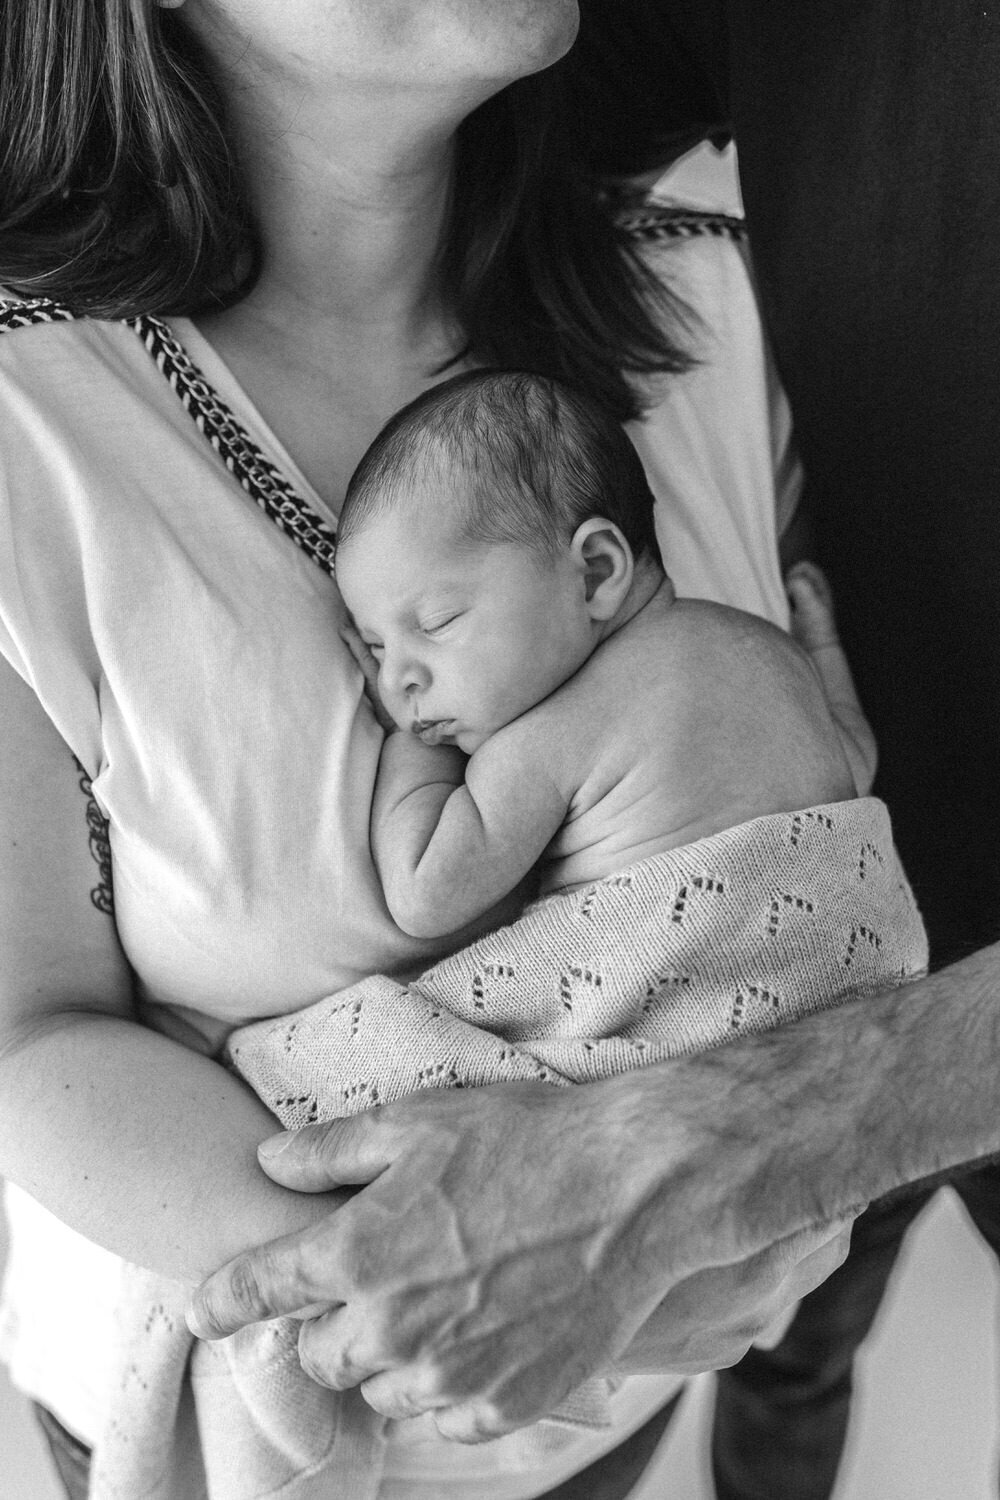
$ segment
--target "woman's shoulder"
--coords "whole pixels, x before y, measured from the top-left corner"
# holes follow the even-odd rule
[[[56,488],[58,474],[68,479],[89,454],[108,478],[112,478],[121,455],[118,449],[152,444],[154,432],[176,430],[180,425],[173,409],[180,405],[139,319],[133,322],[79,316],[66,306],[43,299],[23,299],[0,292],[0,467],[4,502],[11,502],[34,475],[33,488]]]
[[[615,210],[619,228],[650,271],[663,282],[672,295],[682,341],[696,361],[703,363],[735,340],[753,342],[759,324],[750,268],[748,240],[735,153],[730,147],[721,152],[704,142],[659,175],[620,186],[615,195]]]
[[[41,297],[25,298],[5,287],[0,287],[0,333],[44,324],[70,322],[75,321],[75,315],[68,307],[51,299]]]
[[[0,383],[0,400],[6,404],[15,399],[23,381],[40,394],[48,384],[65,407],[65,390],[71,377],[77,380],[76,394],[78,407],[90,405],[109,379],[132,381],[135,373],[124,375],[124,368],[149,362],[133,323],[94,318],[78,314],[66,305],[44,298],[23,298],[0,287],[0,364],[5,378]]]
[[[704,239],[743,241],[746,231],[735,149],[730,146],[720,151],[705,141],[663,170],[632,179],[621,179],[613,190],[619,220],[636,238],[652,244]]]
[[[616,195],[615,216],[619,227],[637,247],[653,256],[657,250],[692,241],[722,241],[741,246],[747,239],[746,223],[741,215],[718,209],[706,209],[661,199],[639,190],[633,193],[623,192]]]
[[[619,224],[636,248],[654,262],[665,252],[676,252],[686,246],[692,257],[723,256],[744,250],[747,236],[735,149],[717,150],[706,141],[684,155],[663,172],[620,184],[615,193],[615,209]]]
[[[112,329],[121,326],[117,322],[93,319],[75,311],[69,305],[44,297],[23,297],[8,288],[0,286],[0,336],[17,334],[44,327],[57,328],[76,333],[94,329]],[[3,342],[5,347],[11,347],[10,340],[5,338]],[[17,340],[19,347],[25,347],[22,341]]]
[[[757,302],[743,217],[725,208],[688,203],[658,191],[653,195],[622,204],[620,221],[640,249],[646,264],[663,280],[679,303],[682,341],[694,361],[690,370],[652,385],[643,420],[628,427],[658,501],[658,526],[668,569],[681,592],[734,604],[784,624],[788,614],[777,561],[776,535],[796,504],[802,476],[791,445],[788,408],[771,359]]]
[[[618,224],[647,267],[673,294],[683,324],[682,339],[696,360],[703,360],[720,337],[724,340],[732,333],[734,316],[742,332],[759,326],[746,225],[741,215],[717,209],[706,209],[646,196],[622,202],[617,209]]]

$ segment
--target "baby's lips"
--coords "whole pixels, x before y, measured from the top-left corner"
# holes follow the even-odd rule
[[[413,733],[427,745],[433,746],[439,744],[447,736],[450,725],[455,721],[449,720],[415,720],[411,727]]]

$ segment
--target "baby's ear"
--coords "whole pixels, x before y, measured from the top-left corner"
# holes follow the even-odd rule
[[[634,562],[631,548],[620,528],[607,518],[595,516],[582,523],[574,533],[571,546],[583,579],[588,612],[594,621],[604,621],[612,619],[624,602],[633,581]]]

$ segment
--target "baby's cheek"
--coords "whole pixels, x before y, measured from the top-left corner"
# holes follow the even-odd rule
[[[458,747],[465,755],[472,755],[489,738],[489,734],[472,731],[458,733],[456,740]]]
[[[413,715],[404,695],[387,691],[382,687],[380,678],[378,686],[379,697],[385,710],[400,728],[408,729],[412,723]]]

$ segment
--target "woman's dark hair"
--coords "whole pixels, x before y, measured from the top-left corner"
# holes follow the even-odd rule
[[[231,300],[253,277],[253,241],[245,196],[224,134],[221,101],[195,48],[173,14],[147,0],[18,0],[0,11],[0,283],[26,295],[50,297],[96,317],[194,311]]]
[[[414,479],[457,470],[463,480],[460,499],[449,496],[449,503],[461,505],[461,534],[476,542],[524,544],[551,558],[589,517],[602,516],[618,525],[637,559],[661,560],[654,522],[655,502],[639,456],[622,426],[597,402],[548,377],[521,371],[488,370],[465,373],[428,390],[397,413],[374,439],[351,478],[340,515],[339,540],[341,547],[379,515],[408,500]]]
[[[91,316],[113,318],[145,313],[189,314],[230,304],[248,291],[258,271],[257,246],[249,200],[227,137],[223,100],[206,61],[176,12],[148,0],[8,0],[0,9],[0,282],[22,295],[51,297]],[[570,90],[573,53],[557,66],[513,84],[478,108],[460,127],[450,218],[440,263],[442,291],[478,361],[545,372],[588,391],[621,420],[636,416],[644,403],[637,389],[644,377],[686,369],[691,361],[670,330],[684,328],[685,308],[652,275],[577,160]]]

